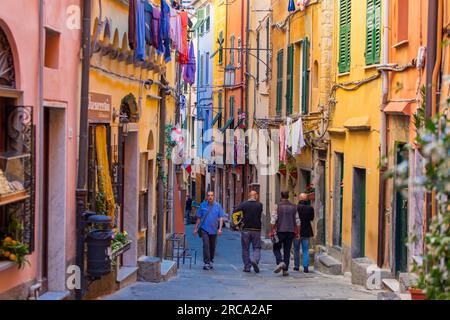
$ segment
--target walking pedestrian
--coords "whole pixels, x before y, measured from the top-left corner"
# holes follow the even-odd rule
[[[303,193],[299,195],[299,203],[297,207],[297,210],[300,221],[300,233],[299,237],[294,240],[294,271],[300,271],[300,247],[301,245],[303,256],[303,269],[306,274],[310,271],[308,270],[309,264],[309,248],[310,238],[314,236],[312,227],[311,223],[314,219],[314,208],[310,205],[307,194]]]
[[[277,207],[276,211],[273,212],[271,216],[271,225],[277,234],[279,241],[273,244],[273,250],[276,260],[277,266],[274,272],[277,273],[283,271],[283,276],[289,276],[288,270],[290,259],[290,252],[294,238],[298,236],[300,224],[300,221],[297,214],[297,207],[289,201],[289,192],[286,191],[281,193],[281,200]],[[282,257],[281,250],[283,247],[283,255]]]
[[[213,269],[213,265],[217,240],[217,236],[222,234],[222,230],[224,213],[221,205],[215,201],[215,194],[212,190],[207,193],[207,201],[202,202],[197,212],[197,220],[194,229],[194,235],[198,235],[202,238],[203,244],[203,248],[204,270],[208,270]]]
[[[233,214],[239,212],[243,212],[241,238],[242,256],[244,267],[243,272],[251,272],[251,266],[257,274],[259,271],[259,263],[261,255],[261,235],[262,215],[263,207],[262,203],[258,201],[259,195],[257,191],[250,191],[248,200],[242,203],[233,210]],[[250,245],[252,246],[253,254],[253,259],[250,258]]]
[[[188,193],[186,196],[185,211],[185,215],[187,225],[188,224],[190,220],[190,216],[192,211],[192,204],[193,200]]]

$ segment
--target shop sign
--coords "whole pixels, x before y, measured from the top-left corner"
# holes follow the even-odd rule
[[[89,107],[88,116],[89,122],[94,123],[110,123],[111,119],[112,109],[111,96],[97,93],[89,93]]]

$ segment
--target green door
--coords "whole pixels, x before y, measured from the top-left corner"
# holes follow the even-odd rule
[[[365,256],[365,231],[366,209],[366,174],[365,170],[361,170],[360,179],[361,177],[361,185],[360,206],[360,229],[361,227],[360,236],[360,256],[363,257]]]
[[[407,249],[408,227],[408,201],[403,194],[408,190],[396,188],[395,213],[395,270],[396,274],[400,272],[407,272]],[[407,160],[407,155],[403,149],[403,145],[399,144],[397,148],[396,166],[400,165],[403,161]]]
[[[340,226],[339,229],[339,246],[342,247],[342,238],[343,218],[343,204],[344,184],[344,157],[342,154],[340,157],[340,197],[339,202],[340,200],[340,205],[339,212],[340,210],[339,219]]]

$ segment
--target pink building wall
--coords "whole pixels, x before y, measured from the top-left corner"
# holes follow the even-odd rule
[[[75,257],[75,197],[77,158],[77,118],[79,101],[80,47],[81,30],[68,28],[67,19],[76,16],[80,11],[73,11],[74,15],[66,13],[66,9],[71,5],[75,5],[79,7],[81,0],[44,0],[44,26],[60,33],[59,62],[59,69],[44,68],[44,76],[43,97],[46,105],[63,111],[66,130],[63,139],[65,143],[65,178],[66,182],[65,199],[65,241],[65,261],[72,263]],[[13,51],[16,77],[16,89],[23,91],[23,95],[15,102],[19,105],[33,106],[34,118],[34,125],[38,125],[41,114],[38,91],[39,59],[39,0],[0,0],[0,26],[6,34]],[[20,271],[15,267],[0,271],[0,296],[8,298],[8,291],[15,289],[13,294],[25,293],[27,287],[36,281],[38,270],[38,234],[39,216],[38,211],[42,195],[38,189],[41,177],[37,174],[40,164],[39,153],[39,128],[36,127],[36,156],[35,160],[36,174],[35,230],[34,234],[35,242],[35,251],[28,257],[31,265]],[[62,173],[51,172],[49,176]]]

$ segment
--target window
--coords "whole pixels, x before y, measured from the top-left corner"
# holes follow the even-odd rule
[[[207,34],[210,30],[210,5],[207,5],[206,8],[206,14],[205,23],[205,27]]]
[[[351,49],[351,0],[340,0],[340,6],[339,19],[340,23],[339,38],[339,72],[341,73],[350,72],[350,65],[351,55],[350,57]]]
[[[286,115],[291,115],[293,112],[293,71],[294,49],[294,45],[292,44],[288,46],[287,57],[287,68],[286,89]]]
[[[313,88],[317,89],[319,85],[318,76],[318,71],[319,67],[318,66],[318,60],[314,61],[313,74]]]
[[[278,51],[277,58],[277,90],[276,107],[276,111],[277,115],[281,115],[282,109],[282,99],[283,71],[283,51],[282,49]]]
[[[305,38],[302,42],[302,61],[301,84],[301,110],[302,114],[309,114],[309,87],[310,89],[309,82],[309,48],[310,44],[308,38]]]
[[[381,41],[381,0],[367,0],[367,5],[366,18],[367,22],[366,27],[366,65],[371,65],[380,63]]]
[[[234,96],[230,96],[230,112],[229,119],[234,119],[235,102],[235,98]],[[232,127],[234,128],[234,120],[232,123]]]
[[[202,87],[204,83],[204,55],[201,55],[200,62],[200,70],[199,75],[200,75],[199,79],[199,83],[200,87]]]
[[[233,67],[234,65],[234,49],[235,41],[235,37],[233,34],[230,38],[230,63]]]
[[[270,19],[267,19],[266,26],[266,80],[270,79],[269,78],[269,72],[270,58]]]
[[[208,85],[209,83],[209,65],[210,57],[210,53],[208,53],[210,52],[206,53],[205,66],[205,84]]]
[[[223,93],[224,92],[220,91],[218,93],[218,112],[221,113],[222,113],[223,109]],[[220,116],[218,120],[218,127],[221,128],[222,126],[222,116]]]
[[[221,65],[223,64],[223,46],[224,44],[223,31],[220,31],[219,36],[219,60],[218,64]]]
[[[256,82],[259,83],[260,71],[260,31],[258,30],[256,37],[256,50],[257,48],[256,56],[257,54],[256,63],[257,63],[256,68]]]
[[[240,68],[241,64],[242,48],[242,42],[241,38],[238,38],[238,65]]]
[[[54,69],[58,69],[59,67],[59,61],[60,39],[60,35],[58,32],[48,29],[46,29],[45,40],[45,67]]]
[[[397,42],[399,43],[403,41],[408,40],[408,33],[409,27],[408,25],[409,21],[408,16],[409,18],[409,11],[408,0],[397,0],[397,10],[398,14],[397,19]]]
[[[204,31],[204,24],[205,14],[205,10],[204,8],[197,10],[197,28],[193,28],[196,29],[198,29],[198,35],[199,37],[203,35]]]

